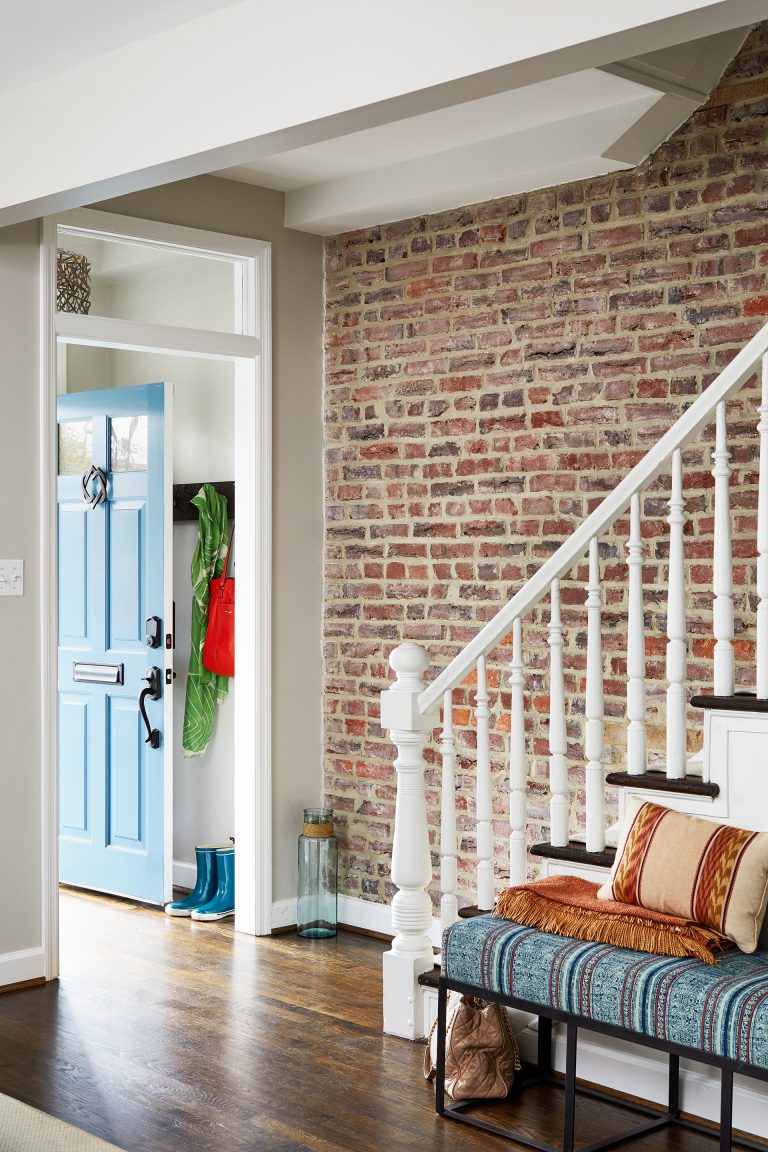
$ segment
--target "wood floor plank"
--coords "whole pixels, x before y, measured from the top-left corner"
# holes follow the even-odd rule
[[[519,1147],[434,1116],[434,1091],[422,1078],[422,1047],[381,1034],[381,941],[343,933],[331,940],[309,941],[290,935],[256,939],[235,934],[231,922],[199,924],[127,902],[67,892],[62,895],[62,979],[57,983],[0,996],[0,1090],[134,1152],[466,1152]],[[517,1107],[516,1122],[540,1139],[556,1139],[560,1104],[557,1091],[542,1088],[526,1094],[524,1115]],[[714,1143],[691,1133],[663,1133],[623,1146],[641,1152],[705,1152]],[[614,1107],[588,1103],[579,1105],[579,1122],[588,1124],[588,1139],[598,1139],[627,1124]]]

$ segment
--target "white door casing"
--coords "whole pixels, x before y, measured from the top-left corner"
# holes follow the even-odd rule
[[[237,675],[234,679],[235,732],[234,827],[237,846],[236,929],[251,934],[269,934],[271,927],[272,880],[271,805],[271,400],[271,247],[269,243],[83,209],[43,221],[41,241],[40,453],[42,503],[39,548],[41,580],[41,757],[42,931],[46,979],[58,976],[58,879],[56,741],[56,585],[57,557],[55,524],[57,349],[62,342],[230,360],[235,366],[235,480],[238,508],[238,610],[236,618]],[[239,267],[241,289],[238,304],[242,335],[55,312],[57,225],[95,237],[147,243],[159,248],[194,255],[215,255]]]

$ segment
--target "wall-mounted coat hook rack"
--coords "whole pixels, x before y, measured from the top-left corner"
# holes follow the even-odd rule
[[[190,503],[204,482],[195,483],[173,484],[173,518],[174,522],[198,521],[198,509]],[[211,482],[216,491],[225,496],[227,500],[228,517],[231,521],[235,515],[235,483],[231,482]]]

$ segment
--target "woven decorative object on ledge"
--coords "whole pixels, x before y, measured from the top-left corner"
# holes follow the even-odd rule
[[[89,314],[91,302],[90,298],[91,288],[90,273],[91,269],[90,264],[86,257],[78,253],[57,249],[56,305],[57,311],[84,314]]]

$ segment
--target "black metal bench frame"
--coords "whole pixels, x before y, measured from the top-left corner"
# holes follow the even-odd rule
[[[735,1073],[768,1082],[768,1070],[648,1036],[638,1032],[599,1022],[557,1009],[457,982],[441,976],[438,988],[436,1110],[438,1114],[508,1139],[539,1152],[575,1152],[575,1106],[577,1094],[610,1103],[650,1118],[632,1129],[582,1147],[578,1152],[599,1152],[671,1125],[694,1131],[719,1141],[719,1152],[731,1152],[733,1144],[760,1152],[765,1152],[766,1144],[732,1136],[733,1077]],[[445,1032],[449,989],[539,1016],[537,1063],[530,1074],[527,1069],[512,1089],[512,1097],[532,1083],[546,1082],[564,1089],[565,1098],[562,1144],[558,1147],[537,1141],[472,1114],[467,1110],[480,1103],[487,1107],[488,1101],[448,1102],[445,1090]],[[625,1100],[599,1090],[576,1084],[577,1038],[579,1027],[667,1053],[669,1057],[667,1109],[661,1109]],[[720,1123],[719,1131],[684,1118],[680,1112],[679,1063],[681,1057],[719,1068],[721,1072]],[[552,1025],[555,1021],[566,1024],[566,1067],[564,1081],[552,1072]]]

